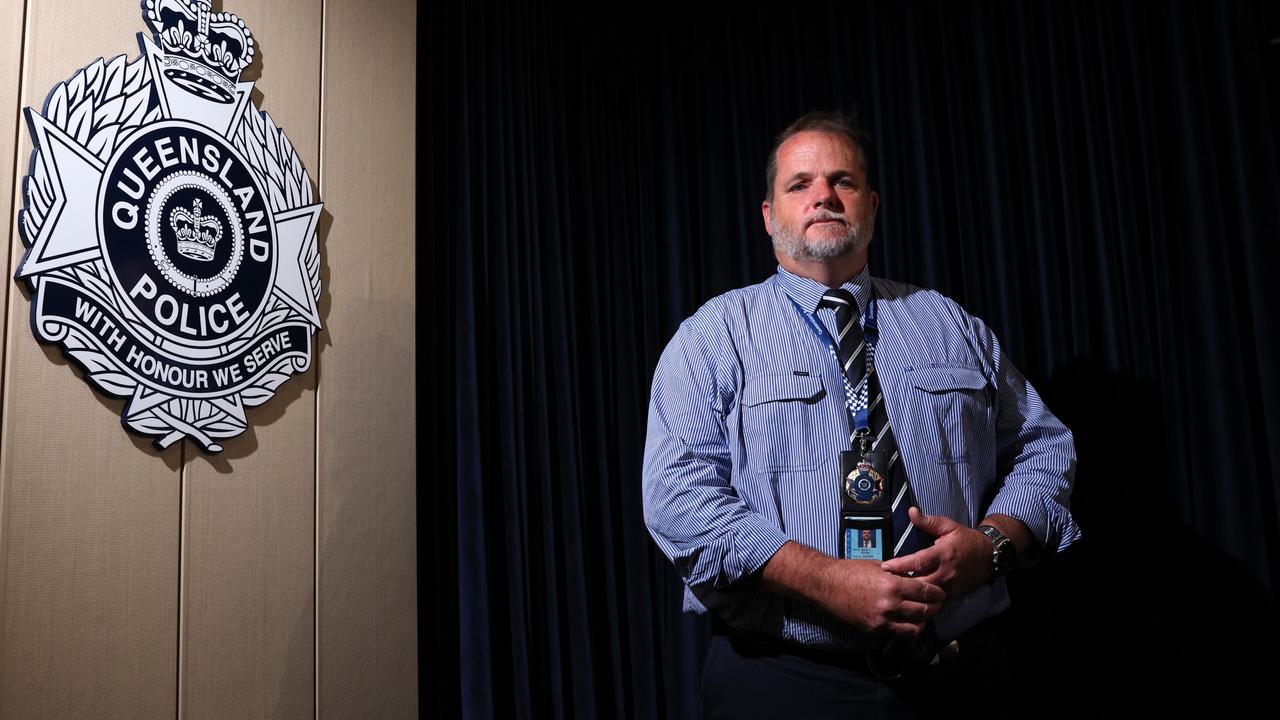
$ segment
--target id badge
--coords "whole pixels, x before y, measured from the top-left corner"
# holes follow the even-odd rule
[[[841,558],[846,559],[884,561],[892,558],[891,535],[891,518],[879,515],[869,514],[864,515],[842,514],[840,530],[840,540]]]

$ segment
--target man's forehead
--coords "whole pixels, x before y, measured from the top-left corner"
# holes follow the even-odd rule
[[[787,139],[778,149],[779,175],[810,171],[818,164],[845,166],[838,168],[854,172],[859,169],[858,148],[847,138],[838,134],[814,131],[803,131]]]

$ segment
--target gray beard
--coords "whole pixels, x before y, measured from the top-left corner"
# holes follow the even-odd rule
[[[771,236],[775,250],[798,262],[826,260],[843,257],[858,251],[869,244],[869,238],[864,238],[861,224],[856,224],[848,228],[844,236],[833,242],[811,243],[801,234],[794,234],[780,227],[776,221],[776,216],[771,207],[770,212],[770,224]]]

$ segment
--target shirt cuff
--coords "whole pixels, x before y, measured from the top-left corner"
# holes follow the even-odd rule
[[[721,552],[710,552],[702,554],[700,560],[686,577],[687,585],[694,586],[708,584],[714,589],[722,591],[732,589],[734,585],[758,572],[790,538],[776,527],[753,513],[738,519],[733,530],[722,540],[728,547],[722,547]],[[718,560],[718,566],[711,565]]]
[[[1057,553],[1064,549],[1079,538],[1082,534],[1071,515],[1070,511],[1054,501],[1036,496],[1017,496],[1006,493],[999,493],[992,503],[986,514],[1003,514],[1014,518],[1025,524],[1035,539],[1039,542],[1041,551],[1045,553]]]

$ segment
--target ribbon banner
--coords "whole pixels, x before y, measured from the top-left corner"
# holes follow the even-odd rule
[[[216,398],[239,392],[261,382],[265,374],[273,369],[285,368],[304,373],[310,364],[310,326],[300,322],[286,322],[275,325],[249,340],[238,350],[204,363],[170,355],[142,343],[123,330],[127,324],[110,308],[71,284],[49,278],[37,300],[35,324],[43,339],[52,342],[62,341],[72,327],[89,339],[93,348],[111,358],[114,364],[135,380],[157,391],[192,398]]]

